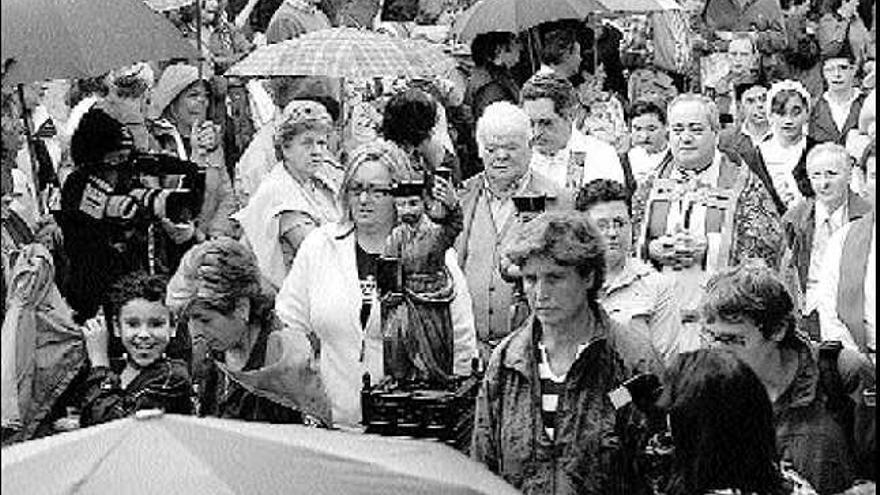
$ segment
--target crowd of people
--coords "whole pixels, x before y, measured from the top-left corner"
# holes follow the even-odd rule
[[[4,445],[108,422],[142,409],[362,432],[364,376],[436,384],[453,377],[480,376],[470,443],[461,449],[525,494],[716,495],[875,494],[876,257],[875,4],[872,0],[677,0],[681,9],[601,19],[552,21],[522,33],[482,32],[466,46],[447,44],[457,69],[424,78],[232,77],[224,73],[258,47],[342,24],[384,31],[391,36],[417,36],[424,24],[448,25],[469,2],[419,1],[415,22],[382,20],[392,2],[292,0],[197,0],[203,3],[164,13],[203,52],[201,61],[146,61],[90,79],[33,83],[17,93],[4,86],[2,105],[2,421]]]

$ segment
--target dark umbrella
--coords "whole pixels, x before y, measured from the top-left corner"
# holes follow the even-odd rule
[[[0,60],[14,59],[3,83],[17,84],[52,79],[93,77],[138,61],[163,60],[178,58],[197,58],[199,54],[164,16],[153,11],[141,0],[3,0],[0,5],[2,44]]]

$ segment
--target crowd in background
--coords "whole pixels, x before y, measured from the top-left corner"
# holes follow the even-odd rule
[[[202,61],[147,61],[88,80],[34,82],[18,94],[4,88],[2,106],[3,442],[12,443],[110,421],[153,406],[177,413],[358,430],[363,375],[418,379],[469,375],[476,357],[482,376],[469,455],[528,494],[874,494],[875,466],[876,4],[869,0],[681,0],[682,9],[547,23],[520,33],[484,32],[466,44],[452,38],[450,24],[471,2],[419,0],[416,19],[389,21],[395,2],[320,0],[201,0],[199,21],[194,5],[164,13],[202,53]],[[223,74],[257,48],[336,26],[352,26],[438,42],[458,65],[446,73],[424,78],[231,77]],[[145,156],[173,157],[177,174],[201,177],[197,214],[180,218],[165,210],[131,218],[113,201],[142,188],[174,188],[166,184],[124,184],[114,168]],[[402,260],[407,308],[388,314],[379,281],[386,257]],[[652,374],[663,383],[655,395],[620,398],[621,385]],[[406,341],[404,365],[388,370],[389,334]],[[643,453],[673,449],[659,469]]]

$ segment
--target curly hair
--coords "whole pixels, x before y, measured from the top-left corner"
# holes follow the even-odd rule
[[[725,321],[739,321],[740,317],[746,317],[757,325],[763,336],[768,339],[782,331],[784,336],[780,343],[781,347],[795,347],[800,339],[797,334],[797,320],[793,298],[777,274],[761,260],[748,260],[739,265],[716,274],[708,281],[701,305],[701,313],[706,319],[715,317]]]
[[[386,105],[382,126],[382,134],[386,139],[404,147],[417,147],[426,140],[430,138],[437,119],[437,103],[430,95],[423,91],[415,89],[409,89],[392,96]]]
[[[568,118],[572,113],[577,104],[577,100],[574,87],[568,80],[554,74],[539,74],[533,76],[524,84],[521,94],[522,101],[532,101],[545,98],[552,100],[556,113]]]
[[[561,27],[546,32],[542,38],[541,59],[549,64],[560,64],[565,56],[572,51],[574,45],[578,40],[576,32],[572,29]]]
[[[587,214],[576,211],[553,211],[547,212],[527,223],[520,229],[507,249],[505,255],[513,264],[522,268],[531,257],[547,257],[559,265],[574,267],[580,276],[585,277],[594,276],[593,287],[587,292],[588,300],[594,303],[604,282],[606,266],[606,247],[601,233]]]
[[[763,384],[751,368],[729,351],[704,349],[680,355],[665,374],[663,394],[658,402],[659,407],[668,412],[671,431],[675,447],[672,476],[665,492],[671,495],[687,495],[707,492],[717,488],[738,489],[745,493],[756,493],[764,495],[778,495],[791,492],[777,466],[778,458],[772,405]]]
[[[471,53],[473,62],[477,66],[486,66],[494,64],[494,60],[500,50],[510,45],[516,41],[516,35],[509,32],[490,32],[488,33],[481,33],[476,36],[471,44]]]
[[[150,302],[158,302],[164,304],[167,292],[168,278],[162,275],[152,275],[142,270],[125,275],[112,285],[108,291],[107,297],[113,317],[117,317],[125,304],[135,299],[144,299]]]
[[[587,212],[593,206],[600,203],[623,202],[627,205],[627,209],[631,212],[631,197],[626,188],[620,183],[616,181],[605,179],[596,179],[586,184],[578,191],[575,201],[575,210]]]

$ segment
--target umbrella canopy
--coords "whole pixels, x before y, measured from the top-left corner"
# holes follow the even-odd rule
[[[151,10],[142,0],[3,0],[0,4],[2,19],[2,45],[0,52],[2,60],[15,59],[4,82],[27,83],[48,79],[95,77],[113,69],[141,61],[199,57],[197,51],[165,17]]]
[[[682,10],[682,7],[674,0],[596,0],[600,3],[610,12],[623,14],[634,13],[641,13],[658,12],[676,10]]]
[[[590,14],[606,12],[607,10],[599,0],[481,0],[461,14],[455,23],[453,30],[461,41],[469,42],[479,34],[496,31],[517,33],[546,22],[568,19],[583,20]]]
[[[2,491],[11,494],[104,494],[108,493],[213,495],[236,494],[386,495],[469,494],[513,495],[518,492],[485,469],[451,448],[434,443],[324,430],[293,425],[276,425],[170,415],[163,415],[157,411],[140,411],[140,416],[8,447],[2,450]]]
[[[391,76],[415,77],[442,74],[454,66],[454,61],[438,46],[425,41],[396,38],[386,34],[344,27],[311,32],[297,38],[259,48],[229,70],[226,75],[247,76],[317,76],[355,78],[367,78]]]
[[[176,10],[194,4],[196,0],[144,0],[147,5],[153,10],[159,12],[163,12]]]

